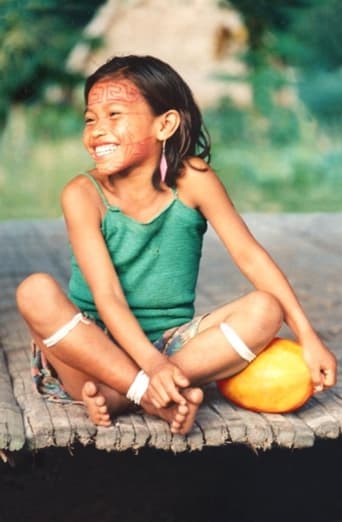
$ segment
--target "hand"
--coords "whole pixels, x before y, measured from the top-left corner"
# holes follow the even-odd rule
[[[336,378],[337,364],[336,359],[332,352],[322,343],[318,337],[307,339],[302,344],[304,352],[304,357],[310,370],[315,393],[330,387],[336,384]]]
[[[147,393],[149,398],[155,407],[159,408],[167,406],[170,402],[181,404],[187,404],[186,400],[179,391],[179,388],[184,388],[190,385],[189,381],[177,366],[172,363],[166,358],[164,361],[153,368],[149,373],[150,381]]]

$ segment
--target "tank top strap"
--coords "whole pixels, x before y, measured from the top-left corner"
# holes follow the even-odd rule
[[[173,187],[170,187],[172,191],[174,198],[174,199],[178,199],[178,192],[176,187],[175,186],[171,186]]]
[[[84,175],[92,182],[98,193],[104,205],[107,209],[111,206],[107,200],[101,187],[97,180],[91,174],[87,172],[85,172]]]

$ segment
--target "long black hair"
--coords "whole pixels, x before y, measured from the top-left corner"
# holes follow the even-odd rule
[[[176,180],[181,174],[181,168],[185,159],[190,156],[196,156],[210,162],[210,138],[207,130],[203,122],[201,114],[190,89],[178,73],[168,64],[152,56],[145,56],[130,55],[115,57],[109,60],[87,78],[84,91],[85,101],[87,105],[89,92],[95,83],[104,79],[121,76],[133,82],[150,106],[156,117],[171,109],[177,110],[181,117],[180,125],[176,132],[167,140],[165,151],[168,167],[166,182],[169,186],[173,186]],[[158,188],[160,184],[159,165],[153,176],[153,183]]]

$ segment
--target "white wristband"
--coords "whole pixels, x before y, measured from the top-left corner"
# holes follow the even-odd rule
[[[138,405],[140,404],[141,400],[147,389],[149,384],[149,378],[142,369],[140,370],[129,388],[127,392],[126,397],[133,402]]]
[[[249,362],[251,362],[256,356],[246,345],[233,329],[233,328],[226,323],[221,323],[220,328],[226,339],[232,347],[240,356],[240,357]]]

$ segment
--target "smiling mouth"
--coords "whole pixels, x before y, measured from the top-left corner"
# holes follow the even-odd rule
[[[116,150],[118,146],[113,144],[108,144],[104,145],[100,145],[96,147],[95,148],[94,150],[97,157],[103,157],[108,155],[112,153]]]

